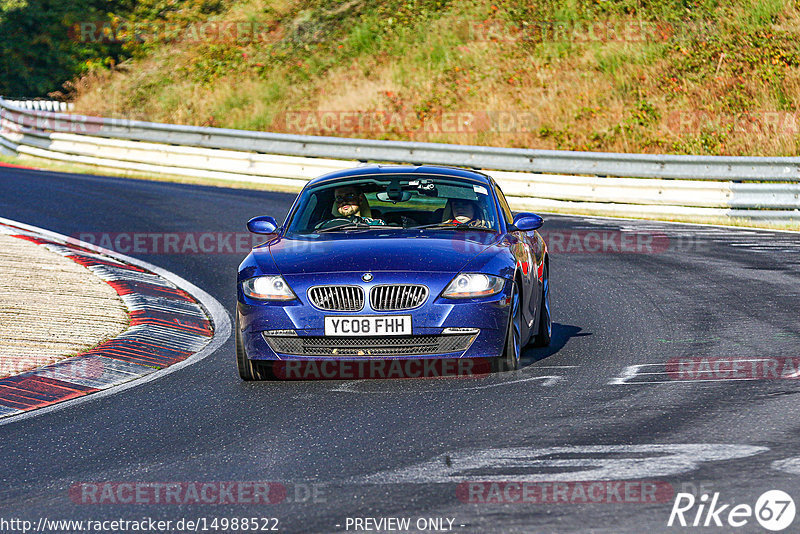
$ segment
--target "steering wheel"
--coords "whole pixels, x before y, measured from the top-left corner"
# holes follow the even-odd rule
[[[352,222],[348,219],[344,218],[336,218],[332,219],[328,219],[317,224],[314,228],[314,230],[318,230],[322,229],[333,228],[338,226],[342,226],[346,224],[350,224]]]

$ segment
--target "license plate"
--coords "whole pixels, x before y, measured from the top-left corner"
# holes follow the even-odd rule
[[[411,315],[394,315],[392,316],[338,316],[332,317],[327,315],[324,319],[324,330],[326,336],[377,336],[412,335],[412,324]]]

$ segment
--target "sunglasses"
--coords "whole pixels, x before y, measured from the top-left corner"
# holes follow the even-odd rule
[[[360,195],[353,193],[349,193],[342,195],[336,195],[335,200],[338,204],[347,203],[358,203],[360,200]]]

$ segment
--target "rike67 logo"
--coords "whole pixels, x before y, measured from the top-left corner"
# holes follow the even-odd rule
[[[667,526],[718,527],[738,528],[747,525],[753,518],[765,529],[772,531],[782,531],[793,523],[796,513],[795,503],[790,495],[780,490],[769,490],[764,493],[756,500],[755,505],[724,503],[720,502],[720,493],[716,492],[711,496],[704,494],[697,498],[691,493],[678,493],[672,507]]]

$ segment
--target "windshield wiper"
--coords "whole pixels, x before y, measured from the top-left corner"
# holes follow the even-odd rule
[[[431,229],[435,228],[448,229],[462,230],[469,231],[481,231],[485,232],[496,233],[494,229],[476,226],[471,226],[467,223],[460,223],[456,225],[451,224],[447,223],[436,223],[425,225],[412,227],[411,229]]]

